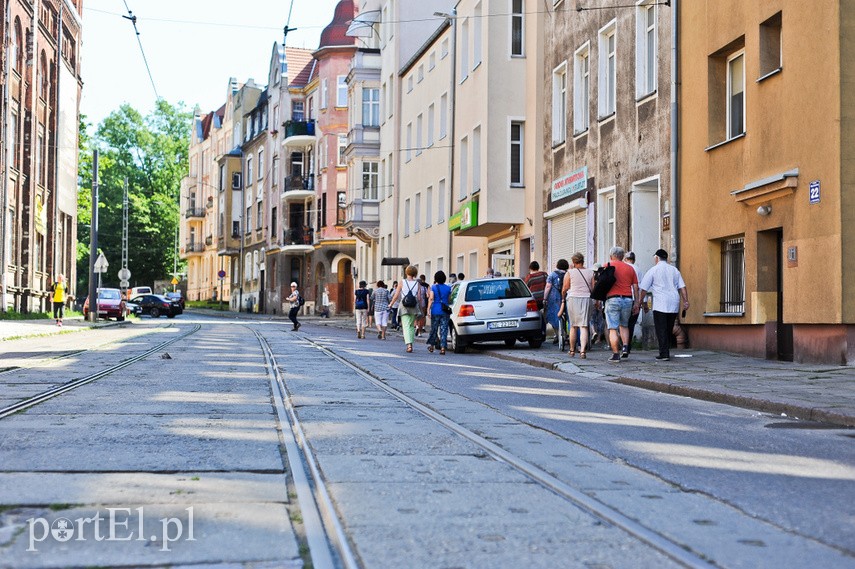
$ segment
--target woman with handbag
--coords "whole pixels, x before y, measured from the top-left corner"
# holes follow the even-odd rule
[[[421,286],[416,278],[418,270],[415,266],[411,265],[405,269],[405,278],[398,285],[389,304],[393,305],[399,300],[398,316],[403,330],[404,341],[406,345],[406,351],[410,354],[413,350],[413,343],[415,335],[415,320],[421,313],[419,301],[419,295],[423,295]]]
[[[449,305],[449,300],[451,287],[445,284],[447,279],[445,274],[442,270],[435,272],[434,283],[430,288],[428,299],[428,306],[430,307],[431,323],[430,333],[427,342],[429,352],[433,352],[435,347],[440,348],[440,355],[445,355],[447,346],[447,340],[449,320],[451,309]]]
[[[580,358],[585,359],[588,346],[589,324],[591,319],[592,305],[591,292],[593,285],[594,272],[590,269],[584,268],[584,255],[578,252],[571,257],[573,266],[566,272],[562,289],[562,293],[565,298],[568,314],[570,343],[569,355],[574,358],[576,349],[577,329],[580,343]]]

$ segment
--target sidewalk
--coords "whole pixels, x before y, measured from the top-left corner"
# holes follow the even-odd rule
[[[92,328],[97,328],[119,324],[113,321],[100,320],[96,323],[92,323],[85,320],[81,316],[64,318],[62,328],[58,327],[53,319],[23,320],[0,320],[0,341],[30,337],[41,336],[80,331]]]

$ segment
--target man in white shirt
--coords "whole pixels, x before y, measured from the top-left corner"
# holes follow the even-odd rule
[[[659,347],[659,354],[655,359],[659,361],[668,361],[670,357],[670,347],[671,333],[677,316],[682,306],[683,311],[687,310],[689,306],[686,286],[678,269],[667,263],[667,252],[659,248],[654,255],[655,264],[644,276],[640,284],[641,292],[640,299],[644,298],[647,292],[653,293],[653,310],[655,330]]]

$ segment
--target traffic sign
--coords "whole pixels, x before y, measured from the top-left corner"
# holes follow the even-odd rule
[[[127,289],[129,286],[129,280],[121,280],[120,283],[120,288],[125,289]]]
[[[128,281],[131,277],[131,273],[128,268],[123,268],[119,270],[118,274],[118,278],[123,281]]]
[[[105,256],[102,251],[99,255],[94,265],[94,272],[99,273],[106,273],[108,268],[109,264]]]
[[[219,270],[217,274],[219,279],[225,279],[226,275],[226,271],[224,270]]]
[[[174,276],[171,282],[172,285],[176,285],[179,284],[180,281],[175,277]]]

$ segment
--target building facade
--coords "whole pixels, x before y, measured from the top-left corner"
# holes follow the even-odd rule
[[[670,235],[671,183],[670,148],[671,108],[671,8],[653,0],[643,0],[633,7],[578,11],[572,2],[564,1],[547,17],[545,104],[543,205],[550,268],[561,258],[568,259],[576,252],[584,253],[587,265],[607,262],[610,248],[617,245],[636,252],[638,266],[643,270],[652,266],[653,253],[661,247],[675,254]]]
[[[33,1],[7,0],[2,2],[3,82],[1,142],[2,183],[0,198],[0,310],[14,309],[22,312],[47,311],[51,304],[51,285],[57,274],[65,274],[72,298],[76,293],[77,193],[79,110],[81,86],[79,49],[82,35],[82,3],[78,0],[47,0]]]
[[[682,269],[692,304],[686,319],[692,346],[739,352],[770,359],[855,363],[855,263],[848,251],[855,241],[855,173],[853,65],[855,26],[855,3],[850,0],[809,4],[788,0],[754,2],[704,0],[682,3],[680,19],[680,140],[679,242]]]

